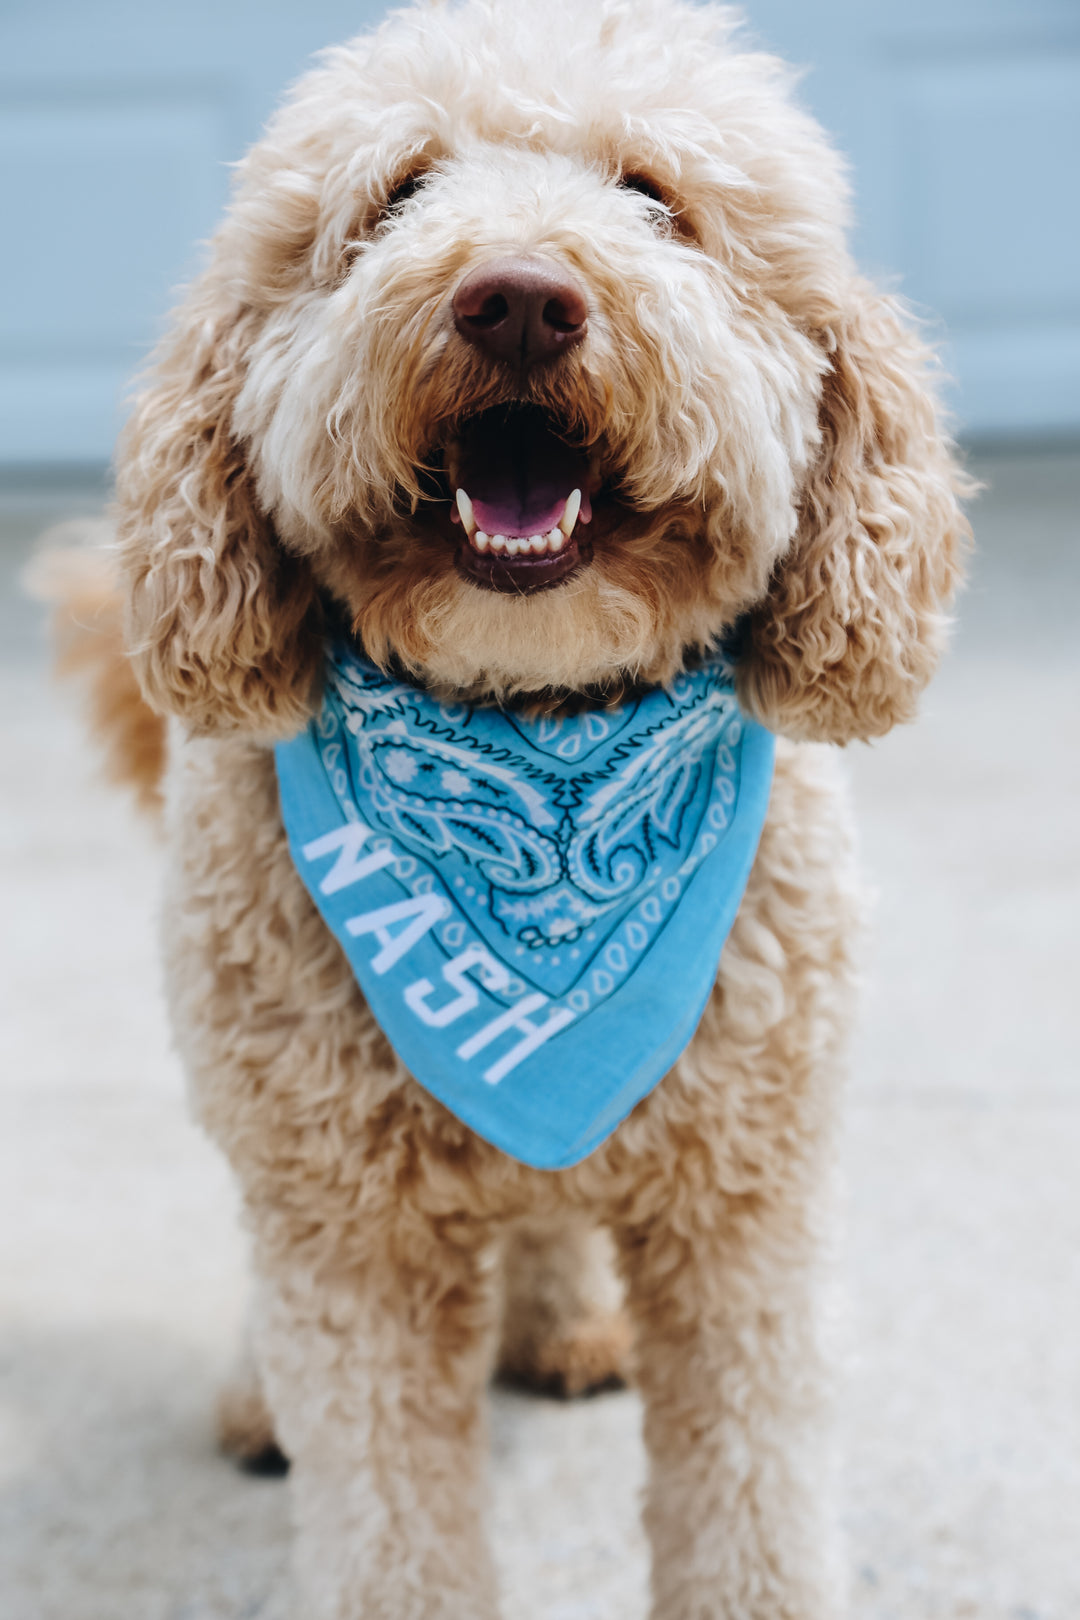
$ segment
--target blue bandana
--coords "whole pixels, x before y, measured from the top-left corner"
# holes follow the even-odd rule
[[[293,859],[315,903],[339,942],[381,1027],[414,1077],[482,1137],[530,1166],[553,1169],[572,1165],[593,1150],[670,1069],[694,1033],[716,976],[719,957],[744,892],[766,812],[772,778],[773,739],[735,705],[731,666],[722,657],[612,708],[593,708],[570,718],[525,718],[513,711],[437,702],[425,692],[378,671],[342,639],[329,649],[323,710],[303,734],[276,749],[282,810]]]

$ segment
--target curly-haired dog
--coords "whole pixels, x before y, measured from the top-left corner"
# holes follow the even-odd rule
[[[299,84],[242,166],[232,206],[139,395],[118,456],[118,529],[129,663],[120,667],[103,641],[97,682],[104,714],[148,793],[159,757],[129,685],[177,725],[165,790],[170,873],[164,934],[172,1018],[199,1116],[227,1154],[244,1191],[259,1283],[255,1352],[277,1435],[290,1460],[304,1620],[483,1620],[498,1608],[484,1525],[484,1384],[497,1357],[522,1376],[578,1388],[614,1373],[624,1353],[622,1317],[596,1293],[597,1232],[610,1234],[623,1282],[649,1457],[646,1516],[657,1620],[822,1620],[842,1607],[830,1507],[820,1271],[830,1209],[836,1105],[857,910],[844,805],[828,744],[875,736],[910,718],[936,662],[966,539],[957,473],[934,408],[931,358],[897,306],[858,277],[844,245],[845,187],[840,164],[774,60],[738,49],[727,12],[662,0],[578,0],[560,7],[476,1],[399,13],[373,36],[332,51]],[[406,1073],[300,879],[283,832],[271,742],[294,735],[315,712],[328,616],[344,617],[371,660],[441,697],[539,711],[665,685],[739,623],[740,707],[781,739],[760,850],[700,1025],[671,1071],[595,1151],[570,1169],[534,1170],[473,1134]],[[507,470],[558,495],[564,521],[536,535],[488,535],[457,490],[496,511]],[[264,1444],[267,1419],[252,1387],[226,1413],[238,1449]]]

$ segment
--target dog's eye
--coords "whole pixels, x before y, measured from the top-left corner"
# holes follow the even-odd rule
[[[681,206],[667,189],[647,174],[637,171],[622,173],[618,181],[619,188],[637,193],[647,201],[650,221],[660,235],[676,234],[681,236],[690,234],[681,213]]]
[[[411,170],[398,177],[389,188],[386,193],[379,211],[379,219],[384,219],[412,198],[420,189],[428,172],[425,167]]]
[[[648,176],[637,172],[621,174],[618,182],[621,188],[637,192],[653,203],[667,209],[668,199],[659,185]]]

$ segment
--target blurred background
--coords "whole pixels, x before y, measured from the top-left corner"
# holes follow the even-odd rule
[[[313,51],[370,24],[385,8],[358,0],[187,0],[181,7],[138,0],[11,0],[0,9],[0,185],[7,250],[0,260],[0,457],[4,463],[101,465],[109,459],[123,386],[155,333],[174,289],[193,269],[227,195],[228,167],[256,136],[270,109]],[[981,437],[1080,432],[1080,236],[1075,165],[1080,146],[1080,14],[1074,0],[750,0],[747,19],[757,40],[807,69],[804,97],[851,157],[858,201],[857,252],[868,269],[898,281],[905,294],[945,323],[957,412],[967,434]]]
[[[750,36],[805,68],[802,95],[851,158],[862,265],[911,299],[941,337],[963,450],[986,490],[973,511],[978,550],[952,653],[916,727],[850,755],[866,865],[879,897],[845,1147],[850,1192],[845,1260],[851,1357],[841,1401],[854,1608],[858,1620],[1071,1620],[1080,1608],[1080,1114],[1077,922],[1080,899],[1080,640],[1080,9],[1074,0],[747,0]],[[279,1483],[239,1477],[213,1451],[209,1411],[243,1316],[243,1248],[226,1171],[188,1122],[161,1006],[153,935],[159,860],[151,836],[97,778],[71,696],[50,687],[40,612],[19,593],[18,576],[42,529],[68,516],[101,514],[123,393],[222,208],[235,161],[313,50],[364,28],[383,8],[356,0],[184,0],[7,0],[0,12],[0,866],[0,1606],[5,1620],[275,1620],[286,1613],[284,1497]],[[635,1396],[626,1393],[567,1408],[497,1393],[493,1417],[496,1537],[514,1620],[644,1620],[646,1565],[635,1509],[642,1468]]]

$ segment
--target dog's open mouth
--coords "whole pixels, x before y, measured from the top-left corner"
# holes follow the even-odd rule
[[[591,543],[580,531],[592,521],[591,499],[600,480],[588,453],[568,443],[558,432],[558,423],[542,408],[530,405],[510,405],[491,408],[466,421],[446,451],[446,476],[454,502],[453,521],[461,526],[463,536],[455,555],[456,566],[475,586],[509,593],[527,594],[560,584],[592,559]]]

